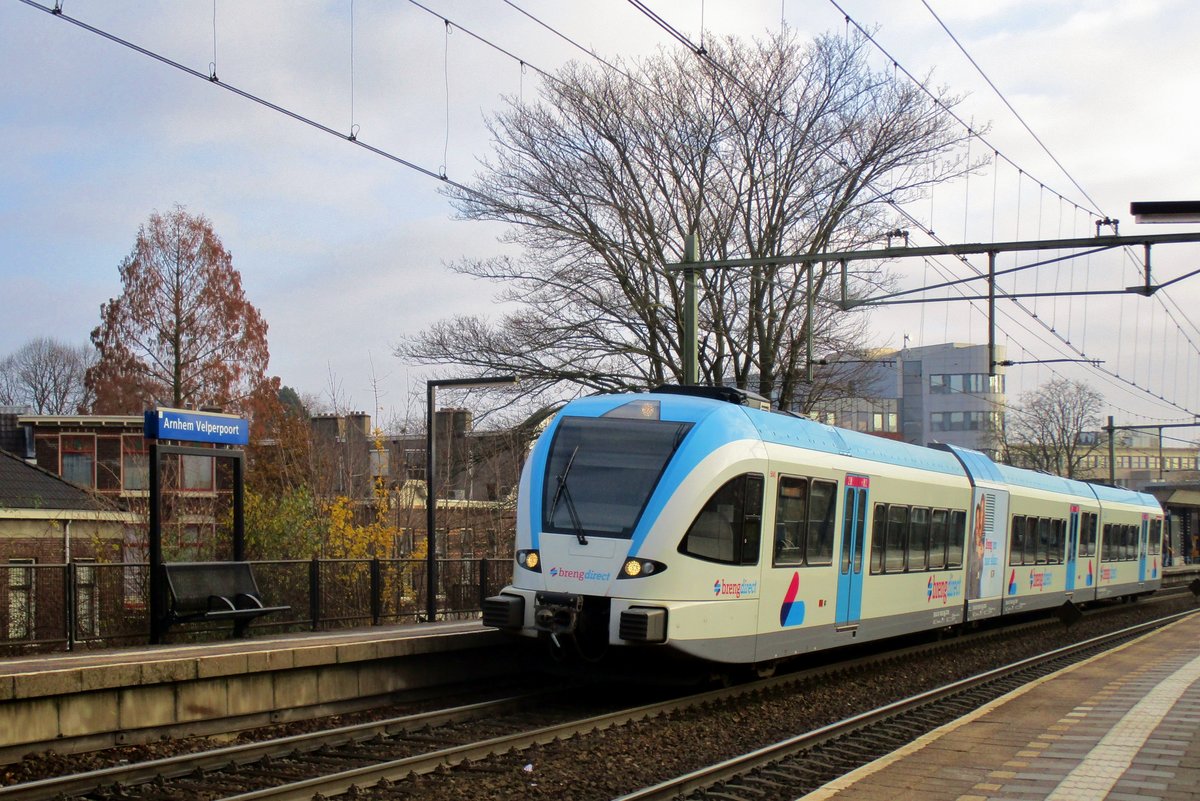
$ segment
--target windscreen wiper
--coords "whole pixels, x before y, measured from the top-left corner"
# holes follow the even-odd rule
[[[565,496],[567,505],[568,514],[578,540],[580,544],[587,545],[588,541],[585,535],[569,490],[566,485],[566,480],[578,451],[578,444],[572,452],[562,472],[557,478],[558,483],[549,512],[549,517],[552,522],[560,499]]]

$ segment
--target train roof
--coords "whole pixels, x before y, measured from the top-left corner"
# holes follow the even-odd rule
[[[1162,509],[1153,496],[1124,488],[1090,483],[997,463],[981,452],[947,444],[925,447],[832,426],[803,417],[758,409],[746,404],[748,399],[722,395],[702,387],[655,391],[643,394],[601,394],[571,401],[570,408],[599,416],[639,399],[651,399],[669,403],[674,413],[695,423],[714,415],[726,418],[723,424],[731,438],[755,434],[765,442],[793,446],[875,462],[909,467],[948,475],[965,476],[998,484],[1039,490],[1078,497],[1093,495],[1101,502],[1117,502]],[[710,392],[694,392],[690,389],[706,389]]]
[[[1101,502],[1119,502],[1151,507],[1161,511],[1161,506],[1156,498],[1148,493],[1138,492],[1125,488],[1102,484],[1088,483],[1087,485]]]
[[[921,446],[896,441],[864,433],[833,427],[810,419],[748,409],[746,413],[764,441],[789,445],[876,462],[905,466],[949,475],[964,476],[963,468],[952,454]]]
[[[993,463],[1004,482],[1008,485],[1040,490],[1048,492],[1075,496],[1082,495],[1086,496],[1091,494],[1083,483],[1054,475],[1026,469],[1018,468],[1000,463]]]

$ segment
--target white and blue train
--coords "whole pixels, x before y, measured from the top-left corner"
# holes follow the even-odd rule
[[[1033,610],[1151,593],[1161,585],[1162,509],[1148,494],[1076,481],[997,464],[981,453],[952,446],[913,446],[747,405],[747,394],[725,388],[663,387],[650,394],[592,396],[566,405],[533,447],[519,483],[514,581],[485,603],[484,624],[598,657],[610,648],[649,647],[718,663],[754,665],[761,668],[813,651]]]

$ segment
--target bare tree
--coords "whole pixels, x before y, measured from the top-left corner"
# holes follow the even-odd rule
[[[689,52],[663,53],[617,70],[569,64],[545,82],[539,103],[511,105],[490,122],[496,149],[471,188],[447,190],[465,219],[503,221],[511,226],[506,239],[524,249],[523,257],[461,261],[455,271],[503,284],[499,299],[523,305],[494,323],[475,316],[455,316],[401,342],[395,355],[429,364],[460,364],[483,372],[516,372],[526,394],[561,392],[564,382],[578,391],[617,391],[681,379],[682,278],[664,268],[682,260],[685,236],[698,232],[702,259],[811,255],[877,240],[895,224],[889,207],[966,170],[951,119],[917,87],[869,68],[863,40],[828,35],[806,45],[788,31],[751,44],[732,37],[712,43],[704,60]],[[703,379],[752,389],[791,406],[806,367],[807,271],[812,270],[817,307],[811,327],[820,352],[856,350],[862,343],[863,317],[834,316],[830,295],[841,287],[835,265],[798,263],[702,274],[700,367]],[[858,265],[850,283],[854,293],[887,279],[879,267]]]
[[[80,413],[90,407],[91,395],[85,383],[86,372],[96,361],[96,352],[86,345],[73,346],[51,338],[39,337],[28,342],[12,354],[0,361],[0,404],[29,406],[35,414],[59,415]]]
[[[1004,461],[1011,464],[1075,479],[1085,473],[1084,462],[1098,447],[1095,442],[1080,436],[1085,432],[1097,430],[1100,426],[1100,414],[1104,401],[1102,395],[1083,382],[1055,379],[1037,389],[1021,395],[1020,404],[1007,414],[1002,447]]]

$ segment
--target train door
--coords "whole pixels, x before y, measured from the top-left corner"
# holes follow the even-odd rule
[[[838,559],[838,577],[835,622],[836,627],[851,627],[857,625],[861,617],[862,594],[863,556],[865,544],[866,518],[868,507],[869,477],[864,476],[846,475],[841,547]]]
[[[1068,595],[1074,592],[1076,579],[1080,525],[1080,507],[1073,504],[1070,508],[1070,516],[1066,548],[1066,568],[1065,589]]]
[[[1146,580],[1147,566],[1149,515],[1143,514],[1139,531],[1138,542],[1138,582],[1143,584]]]
[[[976,486],[973,492],[973,502],[966,534],[966,575],[967,621],[975,620],[1000,614],[1002,609],[1003,571],[1002,558],[1008,551],[1008,515],[1009,493],[1002,489]]]

